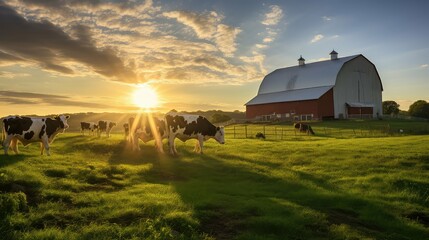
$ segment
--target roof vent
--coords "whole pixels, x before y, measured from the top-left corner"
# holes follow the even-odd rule
[[[331,59],[331,60],[335,60],[338,59],[338,53],[334,50],[330,53]]]
[[[302,56],[302,54],[298,60],[299,64],[299,66],[304,66],[305,64],[305,60]]]

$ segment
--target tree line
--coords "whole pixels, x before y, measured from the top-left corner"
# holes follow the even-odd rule
[[[423,100],[418,100],[411,104],[408,111],[402,111],[399,109],[400,105],[394,101],[390,100],[386,101],[383,101],[382,106],[384,115],[395,115],[395,116],[400,114],[409,115],[415,117],[424,118],[429,119],[429,104],[427,101]]]

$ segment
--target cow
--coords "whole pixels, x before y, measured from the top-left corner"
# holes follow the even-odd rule
[[[140,150],[138,139],[139,139],[146,143],[152,140],[155,140],[155,145],[158,151],[162,153],[164,152],[163,149],[162,139],[166,139],[168,136],[168,132],[166,129],[166,123],[164,118],[160,118],[153,116],[149,114],[139,114],[136,118],[130,117],[128,124],[130,128],[129,133],[129,141],[131,144],[133,150]]]
[[[295,123],[294,126],[295,130],[297,129],[301,132],[307,133],[309,136],[309,134],[314,135],[315,135],[315,134],[310,125],[299,123]]]
[[[215,139],[215,140],[221,144],[225,144],[224,133],[224,127],[217,127],[208,121],[205,117],[197,115],[188,115],[173,113],[167,113],[165,116],[166,124],[167,124],[169,147],[170,154],[177,155],[177,151],[175,147],[175,138],[180,139],[183,143],[189,139],[197,139],[198,141],[195,146],[194,151],[203,154],[203,143],[211,138]]]
[[[80,122],[81,126],[81,131],[82,135],[84,135],[84,131],[87,130],[94,135],[98,130],[98,125],[97,125],[93,122]]]
[[[98,123],[98,137],[100,137],[102,132],[105,132],[107,137],[109,138],[110,137],[110,133],[112,129],[112,128],[116,126],[116,123],[111,121],[105,120],[100,120]]]
[[[48,117],[37,117],[15,116],[10,116],[3,119],[3,148],[6,156],[10,147],[18,155],[18,140],[25,146],[33,142],[41,142],[41,154],[42,156],[45,149],[47,154],[50,157],[50,148],[49,146],[53,141],[56,135],[65,131],[69,126],[67,122],[70,116],[60,115],[52,118]]]

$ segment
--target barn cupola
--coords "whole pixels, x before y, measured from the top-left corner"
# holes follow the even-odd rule
[[[302,54],[298,60],[299,66],[304,66],[305,64],[305,60],[302,56]]]
[[[331,59],[331,60],[335,60],[338,59],[338,53],[334,50],[330,53]]]

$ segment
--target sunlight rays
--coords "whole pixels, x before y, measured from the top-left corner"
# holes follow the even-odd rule
[[[142,109],[145,109],[145,111],[149,111],[154,108],[158,107],[160,103],[159,102],[158,95],[155,89],[148,84],[141,84],[139,85],[138,85],[133,93],[132,98],[134,104],[138,107]]]

